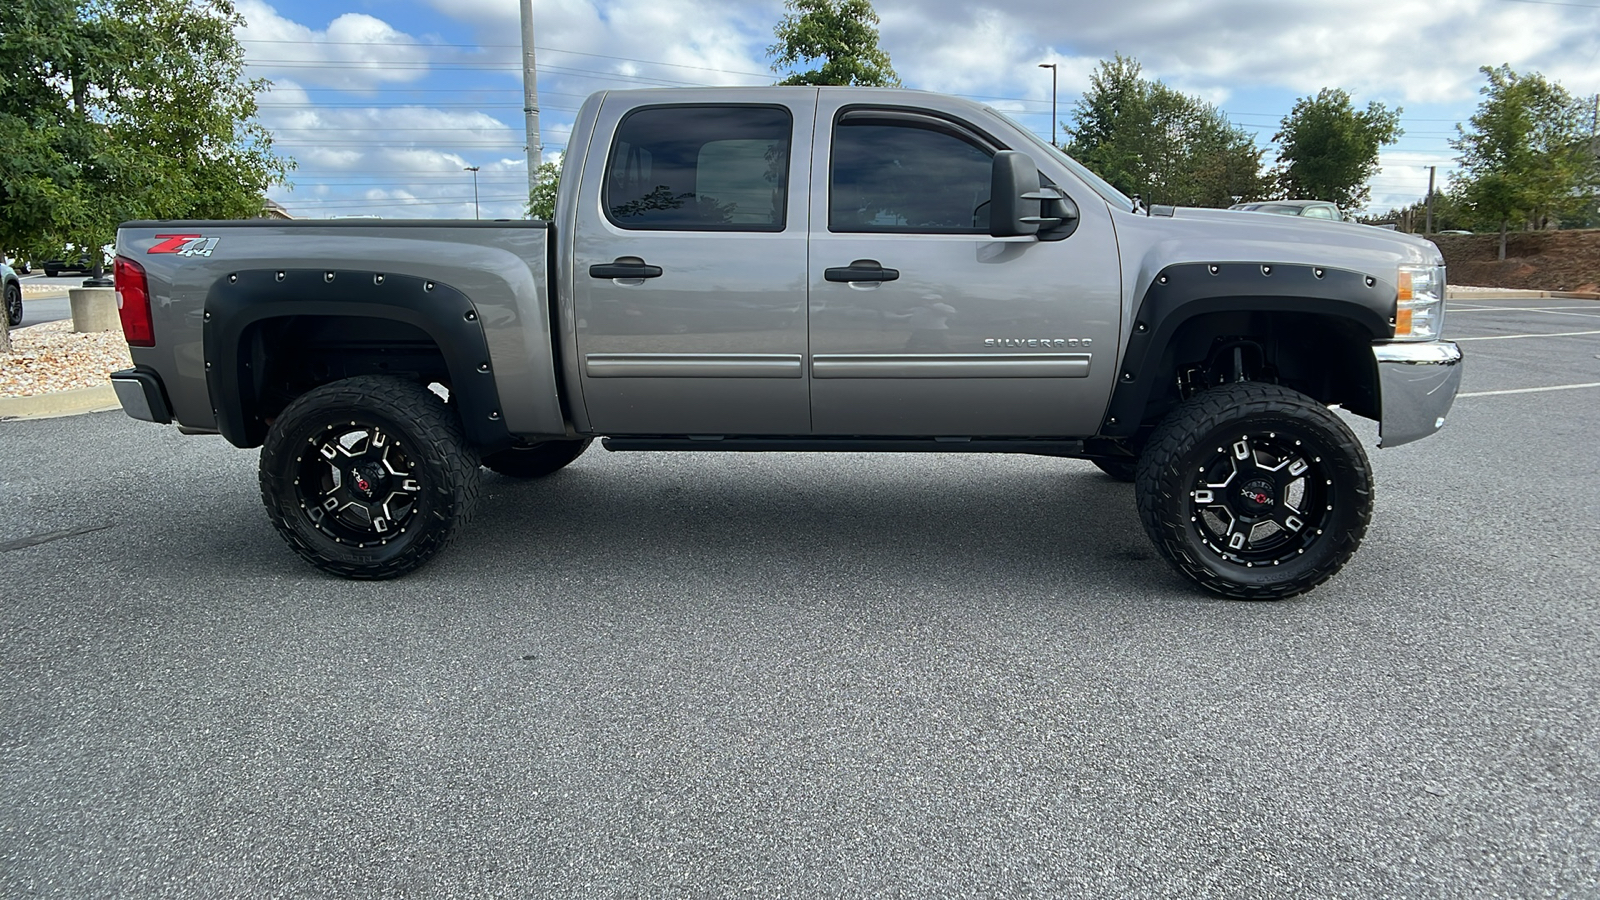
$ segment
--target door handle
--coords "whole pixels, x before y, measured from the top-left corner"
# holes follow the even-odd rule
[[[602,279],[638,279],[659,277],[664,273],[661,267],[647,264],[639,257],[619,257],[611,263],[595,264],[589,268],[590,277]]]
[[[844,267],[830,267],[825,270],[825,280],[832,282],[884,282],[896,280],[901,276],[897,269],[885,268],[876,260],[859,259]]]

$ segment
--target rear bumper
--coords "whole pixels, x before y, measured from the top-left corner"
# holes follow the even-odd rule
[[[1384,448],[1397,446],[1427,437],[1441,428],[1457,394],[1461,378],[1463,354],[1456,343],[1446,341],[1381,343],[1372,346],[1378,371],[1381,395],[1380,446]]]
[[[159,375],[152,370],[136,366],[135,368],[113,372],[110,377],[118,400],[127,414],[136,419],[170,425],[172,416]]]

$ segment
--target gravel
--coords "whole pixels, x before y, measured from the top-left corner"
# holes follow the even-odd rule
[[[109,384],[108,373],[130,367],[132,362],[123,334],[119,331],[91,333],[73,333],[70,319],[11,330],[12,353],[0,355],[0,397],[24,397]]]

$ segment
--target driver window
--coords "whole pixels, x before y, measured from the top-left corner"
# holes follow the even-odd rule
[[[922,122],[899,122],[886,118],[853,120],[847,116],[835,126],[831,161],[828,228],[835,233],[905,233],[988,234],[992,152],[956,127]]]

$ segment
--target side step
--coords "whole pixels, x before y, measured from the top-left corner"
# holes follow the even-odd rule
[[[991,438],[856,438],[700,436],[662,436],[658,437],[606,437],[601,444],[609,451],[823,452],[990,453],[1012,453],[1067,457],[1084,456],[1084,442],[1080,440]]]

